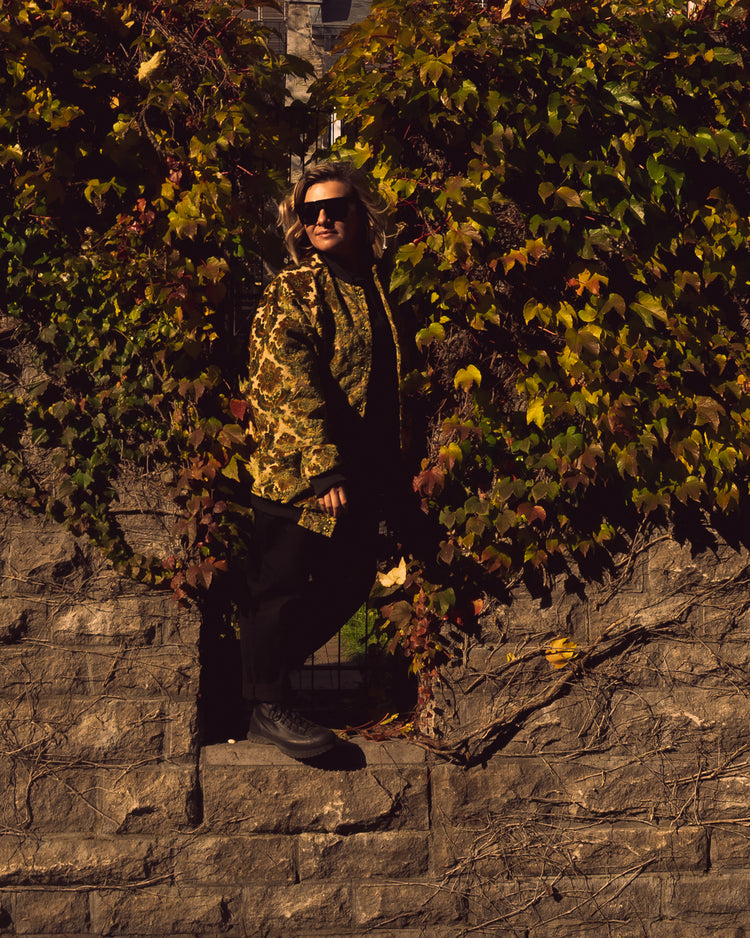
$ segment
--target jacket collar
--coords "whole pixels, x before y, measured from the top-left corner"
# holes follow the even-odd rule
[[[352,284],[361,286],[367,283],[372,277],[372,258],[371,263],[366,266],[362,272],[356,273],[344,267],[340,264],[332,257],[325,254],[316,252],[311,256],[307,262],[310,266],[316,269],[327,268],[332,275],[337,279]]]

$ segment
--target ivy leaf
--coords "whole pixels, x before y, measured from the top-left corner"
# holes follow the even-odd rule
[[[474,365],[470,365],[465,368],[459,369],[454,378],[454,387],[468,392],[474,384],[481,386],[482,376],[478,368]]]
[[[567,206],[571,207],[582,208],[583,204],[578,193],[570,187],[566,186],[561,186],[555,190],[555,195],[563,201]]]
[[[377,579],[380,586],[389,589],[395,586],[400,586],[404,584],[406,580],[406,561],[403,556],[398,565],[387,572],[378,572]]]
[[[578,643],[567,637],[552,640],[545,648],[545,655],[546,659],[551,666],[556,669],[560,669],[564,667],[579,654],[579,648]]]
[[[695,422],[697,426],[708,424],[712,426],[714,430],[718,430],[721,416],[725,415],[725,411],[720,403],[712,398],[699,395],[696,399],[696,418]]]
[[[141,63],[138,69],[137,76],[139,82],[147,82],[152,80],[166,54],[164,50],[160,50],[155,53],[147,60]]]
[[[444,340],[445,336],[445,327],[439,322],[433,322],[417,332],[416,339],[417,346],[420,350],[434,342],[440,342]]]
[[[527,424],[535,423],[538,427],[543,428],[546,417],[544,401],[542,398],[535,398],[528,406],[526,412],[526,420]]]

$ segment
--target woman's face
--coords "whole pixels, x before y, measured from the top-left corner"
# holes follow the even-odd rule
[[[348,183],[338,180],[327,180],[312,184],[306,191],[303,205],[300,212],[302,222],[310,242],[315,250],[327,253],[355,267],[357,262],[358,218],[356,200]]]

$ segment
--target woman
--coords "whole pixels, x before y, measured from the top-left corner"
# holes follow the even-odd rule
[[[249,607],[240,624],[243,665],[243,692],[252,705],[248,739],[276,744],[285,754],[302,759],[321,755],[337,742],[332,730],[311,723],[285,705],[288,673],[331,638],[367,598],[375,574],[375,546],[380,506],[399,474],[399,395],[400,357],[396,327],[373,263],[382,254],[384,223],[365,177],[347,163],[324,163],[306,171],[280,209],[287,247],[297,266],[282,271],[269,286],[252,324],[248,378],[244,389],[251,408],[255,449],[251,463],[255,524],[248,583]]]

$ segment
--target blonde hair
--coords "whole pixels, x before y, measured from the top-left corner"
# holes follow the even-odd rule
[[[327,162],[318,164],[306,170],[288,195],[279,205],[279,221],[284,231],[286,247],[293,260],[299,264],[314,252],[299,216],[299,208],[304,202],[306,192],[314,184],[331,180],[340,181],[348,184],[357,206],[363,250],[371,250],[376,259],[382,256],[385,238],[385,211],[379,198],[372,190],[366,176],[351,164],[344,162]]]

